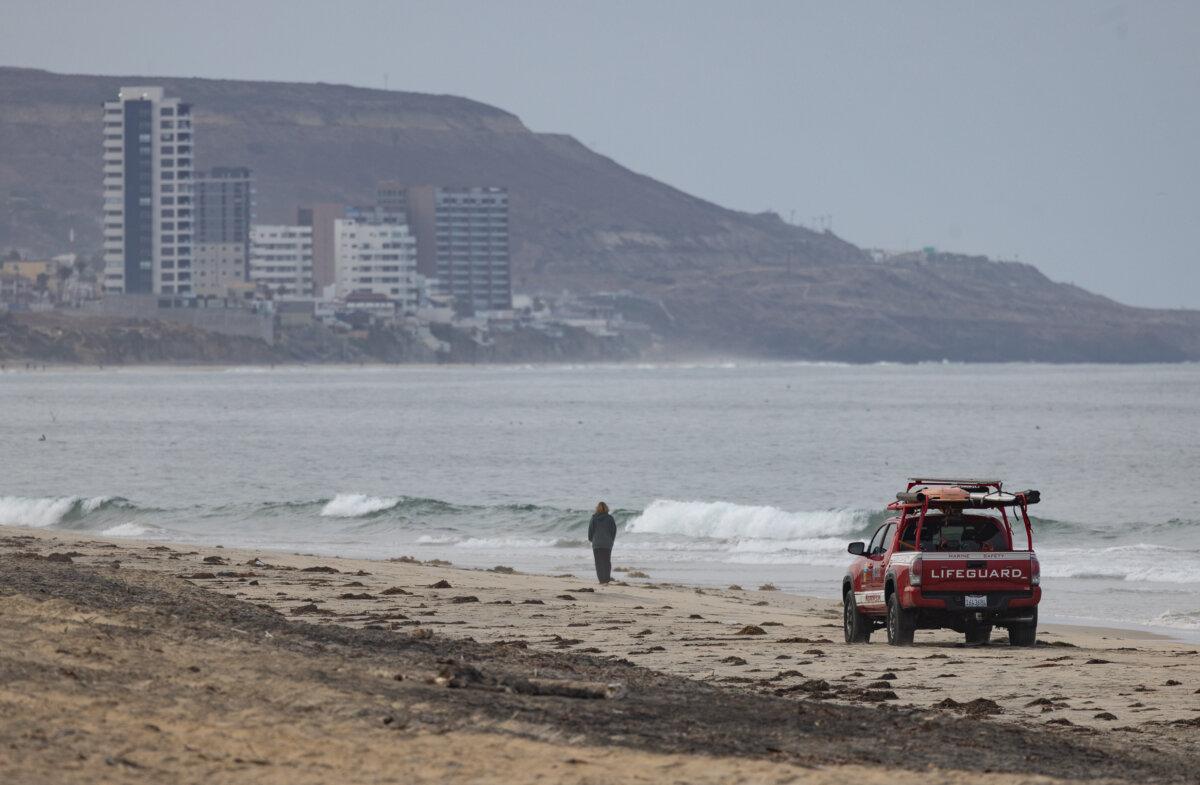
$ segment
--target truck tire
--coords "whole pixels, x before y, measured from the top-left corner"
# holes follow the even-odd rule
[[[853,590],[852,589],[845,591],[844,600],[844,632],[846,644],[863,643],[869,643],[871,632],[871,626],[867,619],[858,611]]]
[[[1018,624],[1013,624],[1009,626],[1009,639],[1010,645],[1014,646],[1031,647],[1036,645],[1037,620],[1037,610],[1035,607],[1032,621]]]
[[[966,643],[969,645],[987,645],[990,641],[991,634],[993,629],[992,625],[988,624],[986,625],[973,625],[966,628],[965,633]]]
[[[887,633],[888,643],[896,646],[912,644],[915,630],[915,620],[913,612],[901,608],[897,593],[893,592],[888,598],[887,613]]]

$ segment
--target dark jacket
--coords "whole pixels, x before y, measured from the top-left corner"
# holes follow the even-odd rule
[[[617,530],[616,523],[612,516],[606,513],[595,513],[590,521],[588,532],[588,539],[591,543],[593,548],[612,548],[614,544]]]

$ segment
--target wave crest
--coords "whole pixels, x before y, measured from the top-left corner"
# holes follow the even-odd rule
[[[363,517],[392,509],[399,505],[403,499],[397,498],[366,496],[362,494],[338,494],[321,508],[320,515],[324,517],[347,518]]]
[[[11,525],[35,528],[46,528],[71,520],[75,520],[123,500],[118,497],[105,496],[89,497],[68,496],[64,497],[34,497],[0,496],[0,525]]]
[[[681,535],[689,537],[734,540],[798,540],[856,533],[870,526],[871,517],[866,511],[851,509],[791,512],[774,507],[741,505],[728,502],[687,502],[672,500],[655,500],[641,513],[626,524],[626,532],[642,534]]]

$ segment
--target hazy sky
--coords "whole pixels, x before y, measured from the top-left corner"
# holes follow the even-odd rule
[[[859,245],[895,249],[932,246],[1036,263],[1048,274],[1134,304],[1200,307],[1200,3],[1134,2],[653,2],[303,2],[221,2],[0,0],[0,62],[67,72],[194,76],[350,83],[407,90],[464,95],[514,111],[534,130],[569,133],[628,167],[727,206],[754,211],[769,209],[811,226],[815,216],[831,215],[834,231]]]

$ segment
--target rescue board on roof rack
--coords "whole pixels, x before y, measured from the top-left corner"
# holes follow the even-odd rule
[[[1040,492],[1032,489],[1014,493],[999,491],[985,491],[971,490],[958,486],[937,486],[900,492],[896,494],[897,501],[907,505],[919,505],[927,502],[930,506],[953,506],[957,505],[981,508],[1021,505],[1023,499],[1025,505],[1040,503]]]
[[[929,485],[956,486],[971,489],[985,490],[991,488],[1000,489],[1003,481],[995,480],[976,479],[924,478],[913,477],[908,480],[909,489],[917,485]]]

